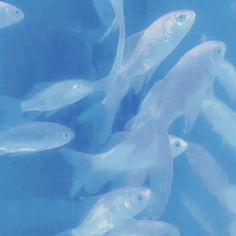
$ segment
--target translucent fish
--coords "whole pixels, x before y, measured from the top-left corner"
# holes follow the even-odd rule
[[[212,130],[222,137],[222,140],[223,138],[225,144],[227,144],[232,148],[236,150],[235,133],[236,135],[236,113],[232,110],[225,104],[214,96],[211,96],[206,99],[203,102],[201,106],[201,112],[202,114],[207,120],[212,127]]]
[[[225,90],[231,99],[231,100],[235,101],[236,99],[236,70],[234,66],[234,65],[227,61],[224,61],[221,65],[217,72],[217,78],[222,86]]]
[[[116,187],[117,183],[118,185],[118,186],[123,183],[126,185],[131,186],[140,186],[144,185],[146,180],[147,180],[149,174],[149,170],[147,169],[140,169],[136,170],[132,170],[128,171],[123,174],[121,179],[114,185],[111,186]],[[173,135],[169,135],[170,148],[173,159],[184,153],[186,150],[188,146],[188,143],[184,140],[178,137]]]
[[[65,149],[59,150],[64,157],[74,168],[74,175],[71,189],[70,196],[74,196],[83,185],[88,193],[96,193],[106,182],[110,181],[121,172],[144,169],[152,166],[158,158],[157,156],[158,150],[163,148],[159,144],[155,130],[156,122],[151,122],[140,129],[140,130],[128,133],[122,141],[101,154],[92,154],[76,152],[70,149]],[[170,136],[169,140],[172,154],[175,157],[181,154],[187,147],[187,143],[178,137]]]
[[[111,133],[115,116],[120,107],[120,104],[122,100],[128,92],[130,88],[134,88],[135,92],[138,93],[142,87],[143,84],[148,81],[152,74],[160,63],[174,50],[191,28],[195,19],[195,15],[194,11],[184,10],[172,12],[165,15],[156,21],[143,31],[128,39],[127,38],[124,54],[124,58],[128,58],[123,60],[123,65],[119,72],[116,79],[109,84],[106,91],[106,95],[102,102],[102,104],[93,108],[85,114],[83,116],[83,120],[88,120],[94,117],[98,114],[102,114],[104,118],[96,131],[97,137],[97,145],[104,144],[108,139]]]
[[[15,6],[5,2],[1,1],[0,2],[0,28],[4,28],[18,23],[24,19],[24,15],[23,11]]]
[[[148,28],[143,31],[129,37],[126,42],[125,53],[123,63],[123,70],[127,70],[126,73],[126,77],[132,77],[132,84],[133,88],[137,87],[141,88],[143,83],[148,82],[150,76],[142,76],[135,78],[135,76],[145,74],[149,71],[155,70],[159,65],[178,45],[183,39],[192,27],[194,23],[196,15],[194,11],[186,10],[179,10],[177,11],[169,12],[152,23]],[[140,88],[136,90],[139,92]]]
[[[189,144],[189,148],[186,152],[187,157],[190,164],[193,170],[199,177],[212,195],[217,198],[218,201],[230,212],[236,214],[236,206],[235,202],[236,194],[236,186],[231,185],[228,180],[228,177],[224,171],[219,165],[213,157],[204,148],[197,144],[193,143]]]
[[[207,41],[195,47],[187,52],[167,74],[164,78],[156,83],[149,92],[141,104],[138,114],[133,120],[130,126],[130,129],[134,129],[144,124],[149,119],[153,119],[153,117],[159,117],[160,120],[169,127],[172,122],[178,117],[185,115],[185,132],[189,132],[193,126],[199,113],[202,101],[206,98],[209,89],[211,89],[219,66],[223,61],[226,48],[225,43],[218,41]]]
[[[74,136],[74,132],[70,129],[62,125],[56,123],[46,122],[30,122],[28,123],[22,124],[4,131],[0,132],[0,151],[1,155],[12,153],[20,153],[37,152],[51,149],[59,147],[64,145],[72,140]]]
[[[116,227],[125,224],[126,222],[134,217],[147,206],[152,196],[151,190],[143,187],[127,187],[125,188],[118,189],[104,195],[97,201],[88,214],[85,218],[81,225],[73,229],[57,234],[57,236],[75,236],[102,235]]]
[[[131,220],[125,225],[121,227],[115,229],[107,233],[106,236],[119,236],[123,235],[128,236],[147,236],[145,235],[152,236],[180,236],[180,233],[178,229],[174,226],[168,223],[162,221],[158,221],[138,220]]]
[[[46,83],[37,85],[36,87],[40,87],[39,91],[37,91],[37,88],[33,88],[38,92],[32,95],[32,97],[22,102],[21,103],[22,110],[25,112],[28,111],[35,111],[44,112],[56,110],[74,103],[91,94],[97,90],[103,90],[103,81],[99,81],[97,82],[91,83],[85,80],[79,79],[69,79],[71,80],[66,80],[50,84]]]

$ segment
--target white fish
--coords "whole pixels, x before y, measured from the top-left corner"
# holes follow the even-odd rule
[[[217,72],[217,78],[222,86],[225,90],[229,96],[231,100],[235,101],[236,99],[236,70],[234,66],[234,65],[227,61],[224,61],[221,65]]]
[[[235,150],[236,150],[236,113],[228,107],[228,106],[218,99],[213,95],[208,97],[208,98],[204,100],[201,106],[201,110],[202,114],[207,120],[212,127],[212,130],[222,137],[224,143],[229,145],[229,146]]]
[[[107,233],[106,236],[146,236],[180,236],[180,233],[178,229],[174,226],[168,223],[162,221],[158,221],[138,220],[131,220],[125,225],[118,228],[116,228]]]
[[[18,23],[24,19],[24,15],[23,11],[15,6],[5,2],[1,1],[0,2],[0,28],[4,28],[15,24]]]
[[[112,183],[112,187],[116,187],[124,184],[130,186],[141,186],[146,183],[145,182],[147,179],[149,174],[149,170],[147,169],[136,169],[138,170],[134,170],[126,171],[126,172],[122,174],[122,178],[121,178],[113,184]],[[170,148],[173,159],[184,153],[188,146],[188,143],[184,140],[178,137],[173,135],[169,135]]]
[[[158,150],[162,148],[159,144],[155,131],[155,122],[149,122],[149,124],[145,125],[142,129],[128,133],[121,142],[111,148],[107,151],[100,154],[94,154],[82,153],[68,149],[64,149],[60,150],[64,157],[74,168],[74,175],[70,195],[71,197],[75,196],[81,187],[84,186],[87,192],[93,193],[98,191],[106,182],[110,181],[121,172],[148,168],[152,166],[158,158],[157,156]],[[169,138],[172,154],[175,157],[181,154],[187,147],[187,143],[183,140],[174,136],[170,136]]]
[[[194,172],[198,175],[202,182],[207,188],[212,195],[230,212],[236,214],[236,206],[235,202],[236,196],[236,187],[229,183],[228,177],[224,171],[219,165],[216,161],[204,148],[197,144],[192,143],[189,144],[189,148],[186,152],[187,157],[190,164]]]
[[[73,229],[57,234],[57,236],[79,236],[98,235],[102,235],[116,227],[120,226],[124,224],[129,220],[130,220],[134,217],[147,206],[152,196],[151,190],[143,187],[127,187],[125,188],[118,189],[104,195],[97,201],[88,214],[85,218],[81,225]]]
[[[89,120],[92,117],[103,114],[103,123],[100,124],[95,132],[97,145],[105,143],[112,132],[112,128],[115,116],[120,107],[120,104],[122,100],[128,92],[130,88],[133,88],[137,94],[142,87],[143,84],[149,80],[152,74],[160,63],[174,50],[190,30],[195,20],[195,12],[188,10],[177,11],[171,12],[163,16],[150,25],[147,29],[132,36],[126,40],[123,63],[117,78],[109,84],[106,89],[106,95],[102,102],[101,106],[94,107],[90,110],[79,117],[79,121]]]
[[[197,46],[186,53],[177,63],[164,78],[153,86],[144,100],[137,115],[134,119],[131,128],[135,130],[139,127],[143,127],[146,122],[150,119],[157,119],[161,129],[162,129],[162,139],[158,140],[163,143],[159,145],[166,145],[162,150],[162,154],[163,158],[168,159],[168,167],[166,164],[164,173],[168,173],[170,175],[173,162],[166,142],[164,143],[169,127],[175,119],[184,115],[185,115],[185,131],[190,131],[198,115],[202,101],[205,97],[208,91],[212,87],[218,66],[223,61],[226,48],[225,44],[223,42],[215,41],[208,41]],[[170,177],[166,179],[166,185],[163,186],[163,182],[160,182],[161,176],[165,176],[162,171],[165,168],[160,168],[160,163],[156,162],[148,171],[149,175],[149,186],[156,198],[149,207],[148,211],[143,215],[158,219],[163,211],[168,199],[170,192],[172,179]],[[160,196],[160,192],[163,192],[161,200]],[[163,203],[165,199],[165,205]]]
[[[4,131],[0,132],[0,154],[2,155],[10,153],[20,153],[37,152],[51,149],[56,148],[62,146],[72,140],[74,136],[74,132],[70,129],[62,125],[56,123],[46,122],[30,122],[28,123],[22,124]]]
[[[91,83],[85,80],[77,79],[69,79],[71,80],[66,80],[53,83],[49,85],[47,83],[43,84],[39,84],[38,87],[44,87],[30,98],[22,102],[21,103],[22,110],[25,112],[28,111],[38,111],[43,112],[56,110],[68,105],[72,104],[94,92],[94,90],[98,90],[101,89],[99,82]]]
[[[223,61],[226,49],[225,43],[218,41],[207,41],[195,47],[187,52],[167,74],[164,78],[156,83],[142,102],[138,113],[131,123],[130,128],[133,129],[143,125],[148,119],[153,119],[153,117],[159,117],[163,124],[168,128],[173,121],[178,117],[185,115],[185,131],[189,133],[199,113],[202,101],[206,98],[209,89],[211,89],[219,66]]]

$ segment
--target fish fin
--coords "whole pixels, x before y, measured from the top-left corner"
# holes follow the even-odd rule
[[[56,82],[40,82],[36,84],[35,84],[30,91],[26,96],[25,99],[27,100],[32,97],[36,94],[37,94],[49,87],[53,85]],[[23,104],[27,101],[24,101],[20,104]]]
[[[197,119],[200,112],[201,103],[200,105],[199,103],[199,105],[186,114],[185,115],[185,123],[183,132],[185,133],[189,133],[192,129]]]
[[[74,150],[66,148],[61,148],[59,151],[62,156],[63,154],[63,158],[74,168],[72,183],[70,191],[70,196],[71,198],[75,197],[79,190],[83,187],[89,176],[92,171],[93,167],[92,158],[93,154],[78,152]]]
[[[118,26],[118,24],[117,17],[115,17],[111,24],[105,32],[100,38],[98,41],[98,43],[102,43],[110,34],[117,30]]]
[[[144,31],[142,31],[137,33],[136,33],[130,36],[126,39],[125,48],[124,52],[122,66],[126,65],[132,54],[136,48],[140,39],[142,36]]]
[[[113,110],[103,104],[99,104],[94,106],[90,109],[79,116],[77,120],[79,123],[88,122],[92,124],[91,127],[91,131],[94,135],[93,145],[99,146],[105,144],[106,142],[109,138],[112,132],[114,118],[115,116]]]

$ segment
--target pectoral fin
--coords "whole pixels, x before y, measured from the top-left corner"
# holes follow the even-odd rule
[[[130,57],[134,51],[138,44],[138,43],[141,38],[143,34],[143,31],[139,32],[133,35],[130,36],[126,39],[125,50],[124,50],[123,63],[121,64],[125,65],[128,61]]]
[[[200,104],[198,107],[194,107],[190,112],[185,115],[185,124],[183,132],[185,133],[189,133],[192,129],[199,114],[200,110]]]

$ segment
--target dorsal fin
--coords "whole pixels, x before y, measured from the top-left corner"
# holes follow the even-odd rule
[[[138,44],[138,43],[142,36],[144,31],[140,31],[140,32],[134,34],[130,36],[126,39],[125,49],[124,51],[123,60],[122,64],[125,65],[128,61],[136,48]]]

